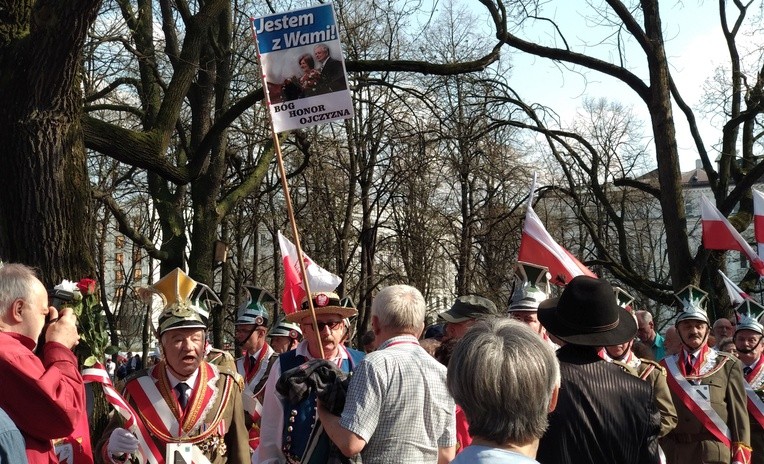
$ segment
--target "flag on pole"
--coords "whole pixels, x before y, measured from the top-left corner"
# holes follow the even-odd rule
[[[519,252],[518,260],[547,267],[552,276],[552,282],[558,285],[566,285],[574,276],[583,275],[598,277],[593,272],[554,240],[545,228],[529,203],[527,208]]]
[[[282,306],[286,314],[294,313],[299,307],[306,294],[299,265],[297,249],[293,243],[286,238],[278,230],[278,237],[285,274],[285,281],[282,296]],[[342,280],[340,277],[324,269],[315,263],[307,254],[303,253],[306,271],[308,275],[309,283],[312,292],[330,292],[335,290]]]
[[[753,268],[760,275],[764,275],[764,261],[754,251],[748,243],[711,202],[703,195],[701,201],[702,243],[705,248],[711,250],[734,250],[743,252],[748,258]]]
[[[762,259],[764,259],[764,193],[754,189],[752,189],[753,196],[754,216],[754,235],[757,245],[758,256]]]
[[[734,307],[738,306],[746,300],[751,299],[749,295],[745,292],[733,282],[720,270],[717,270],[722,277],[731,302]]]

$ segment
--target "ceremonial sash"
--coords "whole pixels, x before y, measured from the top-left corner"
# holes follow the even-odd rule
[[[691,393],[693,389],[691,385],[682,374],[679,369],[676,362],[672,362],[678,355],[674,355],[671,360],[664,359],[662,363],[669,373],[667,377],[667,382],[671,390],[710,433],[726,446],[731,449],[731,435],[728,427],[715,410],[711,407],[710,400],[703,402],[697,401]],[[717,369],[722,367],[727,358],[723,358],[718,364]]]
[[[752,417],[764,428],[764,403],[756,393],[754,388],[761,388],[762,384],[764,384],[764,361],[764,357],[760,356],[756,362],[751,372],[747,375],[744,374],[744,385],[748,399],[747,400],[747,404],[748,410]]]
[[[126,390],[137,406],[137,413],[141,420],[135,421],[140,425],[144,425],[149,432],[165,443],[173,442],[196,444],[215,434],[222,436],[226,434],[225,423],[222,416],[231,396],[231,390],[234,382],[231,377],[225,376],[223,389],[219,392],[215,384],[220,375],[209,363],[202,363],[200,367],[198,385],[189,401],[187,414],[182,411],[169,385],[164,369],[157,369],[164,364],[159,363],[150,374],[135,379],[126,385]],[[205,423],[204,420],[218,395],[222,395],[220,404],[211,421]],[[191,430],[201,429],[201,434],[189,436]],[[156,456],[160,464],[165,462],[158,450]]]
[[[241,358],[237,360],[237,370],[245,379],[246,388],[252,391],[256,394],[257,392],[253,389],[266,373],[268,365],[268,363],[261,362],[273,352],[267,344],[264,344],[259,353],[254,365],[250,365],[249,356]]]
[[[744,382],[745,389],[748,399],[747,403],[749,412],[757,421],[764,428],[764,404],[747,381]]]
[[[647,380],[650,374],[655,370],[656,366],[652,364],[648,363],[644,364],[647,366],[644,371],[640,374],[639,378],[643,380]]]
[[[125,428],[130,430],[134,434],[138,440],[138,453],[140,461],[150,464],[159,464],[164,463],[164,458],[159,451],[153,441],[149,437],[148,432],[145,427],[140,421],[136,421],[136,413],[127,401],[114,389],[110,378],[108,374],[100,363],[96,363],[92,368],[85,369],[82,373],[83,381],[86,383],[92,382],[101,383],[106,399],[123,418]]]

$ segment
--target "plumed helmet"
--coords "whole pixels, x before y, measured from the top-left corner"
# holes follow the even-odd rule
[[[688,285],[674,295],[679,304],[679,313],[676,320],[676,324],[685,320],[698,320],[710,325],[705,306],[707,299],[707,293],[697,287],[692,285]]]
[[[260,326],[267,326],[269,321],[269,312],[265,304],[275,302],[275,298],[269,293],[262,289],[252,286],[245,286],[249,294],[249,299],[239,307],[235,325],[248,324],[252,324]]]
[[[516,267],[514,278],[515,280],[514,290],[510,300],[508,312],[533,312],[537,311],[539,303],[549,298],[551,275],[546,267],[519,261]]]
[[[152,292],[161,295],[164,307],[158,319],[159,335],[169,330],[184,328],[207,328],[208,312],[190,297],[199,284],[178,267],[164,276],[148,289]]]
[[[764,307],[754,301],[747,299],[737,307],[736,311],[739,316],[739,319],[735,330],[735,334],[742,330],[750,330],[764,336],[764,327],[759,319],[764,312]]]
[[[273,326],[268,335],[272,337],[278,337],[276,336],[287,337],[300,341],[302,338],[302,332],[298,324],[288,322],[284,320],[280,320],[277,324]]]

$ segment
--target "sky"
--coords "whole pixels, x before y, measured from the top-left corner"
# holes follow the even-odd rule
[[[691,0],[680,4],[674,1],[661,2],[661,13],[667,52],[673,76],[684,99],[694,110],[707,150],[719,139],[720,131],[696,109],[703,96],[704,83],[714,72],[715,68],[728,62],[726,50],[720,24],[719,26],[718,2]],[[632,107],[649,130],[649,119],[645,105],[629,87],[619,81],[598,73],[587,71],[585,77],[569,71],[563,71],[549,60],[514,53],[512,58],[513,70],[509,83],[529,102],[537,102],[554,108],[565,122],[570,123],[582,105],[584,97],[597,99],[603,97]],[[574,49],[583,50],[577,45],[586,41],[590,43],[605,39],[605,32],[592,25],[579,11],[585,3],[577,0],[548,2],[555,5],[554,15]],[[675,106],[674,111],[682,172],[693,169],[698,156],[683,116]],[[635,47],[627,49],[626,66],[645,81],[647,74],[643,53]],[[587,52],[602,57],[614,48],[609,45],[590,48]],[[542,26],[532,32],[540,37],[549,37],[550,30]]]

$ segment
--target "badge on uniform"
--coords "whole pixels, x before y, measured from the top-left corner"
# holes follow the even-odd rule
[[[192,464],[193,456],[193,445],[186,443],[167,443],[166,448],[166,458],[165,460],[166,464]]]

